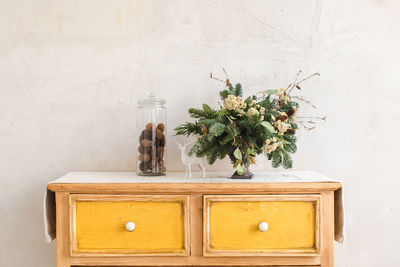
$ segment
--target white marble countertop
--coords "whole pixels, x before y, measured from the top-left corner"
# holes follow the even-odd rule
[[[312,171],[279,171],[255,172],[253,179],[230,179],[232,172],[208,172],[205,178],[201,178],[201,174],[195,172],[192,174],[192,178],[185,178],[185,173],[181,172],[169,172],[164,176],[139,176],[134,172],[103,172],[81,171],[73,171],[53,181],[49,182],[49,184],[60,183],[260,183],[277,182],[282,183],[289,182],[338,182],[338,181],[327,177]]]

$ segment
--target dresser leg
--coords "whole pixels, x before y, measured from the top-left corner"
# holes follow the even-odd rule
[[[56,235],[57,251],[56,253],[57,257],[56,261],[57,263],[57,267],[70,267],[70,261],[69,238],[69,193],[65,192],[56,192]]]
[[[326,191],[321,193],[322,198],[321,199],[321,226],[322,224],[321,232],[321,248],[322,252],[321,263],[321,267],[334,267],[334,191]]]

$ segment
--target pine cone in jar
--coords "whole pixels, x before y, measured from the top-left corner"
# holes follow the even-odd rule
[[[143,139],[141,142],[142,145],[147,148],[151,148],[153,145],[153,144],[152,140]]]
[[[147,154],[140,154],[138,157],[139,160],[144,162],[148,162],[151,161],[151,157],[150,155],[146,153]]]
[[[165,138],[164,134],[163,133],[160,129],[156,129],[156,139],[161,140]]]
[[[147,130],[143,130],[141,134],[142,138],[143,137],[142,139],[152,140],[152,131]]]
[[[152,123],[147,123],[145,129],[145,130],[150,131],[152,131],[154,128],[154,124]]]
[[[157,126],[157,129],[161,131],[162,132],[164,132],[165,128],[165,125],[163,123],[159,123]]]

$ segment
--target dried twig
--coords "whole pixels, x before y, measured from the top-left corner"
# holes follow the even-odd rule
[[[289,85],[287,88],[287,91],[290,87],[290,90],[286,93],[290,94],[291,90],[293,89],[292,85],[295,85],[297,81],[298,77],[301,73],[303,71],[299,70],[295,77],[294,81],[290,84]]]
[[[315,73],[303,79],[296,83],[296,85],[298,85],[306,80],[307,80],[313,77],[314,76],[320,76],[320,74],[319,73]]]
[[[210,78],[215,80],[220,81],[224,83],[225,83],[227,82],[223,80],[218,78],[214,77],[212,73],[210,71]]]
[[[296,120],[299,122],[311,124],[316,124],[316,122],[312,120]]]
[[[289,85],[289,89],[287,89],[287,94],[290,94],[293,89],[293,88],[298,87],[296,88],[300,88],[299,84],[315,76],[319,76],[321,74],[317,73],[315,73],[303,79],[298,82],[296,82],[292,83],[290,87]],[[296,75],[296,79],[295,81],[297,80],[297,77],[299,74],[299,72],[297,76]]]
[[[327,119],[327,117],[326,116],[322,117],[312,116],[311,117],[307,116],[299,116],[296,118],[305,119],[316,119],[326,121]]]
[[[297,99],[302,101],[310,105],[315,109],[317,109],[317,107],[309,101],[300,96],[291,96],[292,99]]]
[[[226,76],[226,80],[229,80],[228,77],[227,73],[224,68],[222,69]]]
[[[303,121],[300,121],[300,123],[304,128],[308,130],[312,130],[315,129],[315,126],[311,127],[307,126]]]

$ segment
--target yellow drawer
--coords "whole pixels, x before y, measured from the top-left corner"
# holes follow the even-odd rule
[[[71,207],[71,255],[99,254],[160,255],[188,255],[188,218],[189,196],[143,195],[130,196],[118,195],[72,195],[70,203]]]
[[[203,201],[204,239],[203,255],[208,256],[245,255],[268,255],[275,254],[296,255],[315,255],[319,253],[319,195],[206,195]]]

